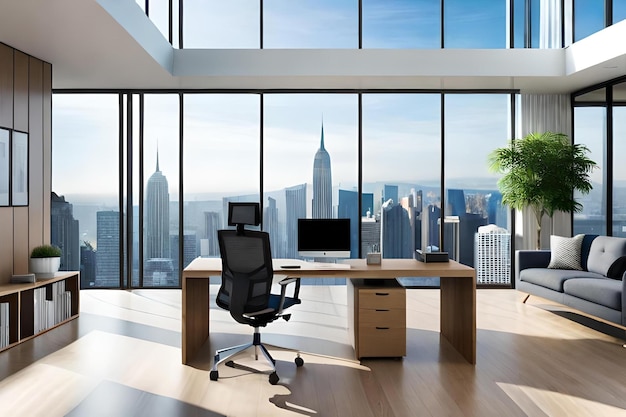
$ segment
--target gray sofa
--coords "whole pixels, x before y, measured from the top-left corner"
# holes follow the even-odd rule
[[[549,299],[597,317],[622,325],[626,325],[626,296],[624,275],[626,270],[626,238],[589,235],[584,235],[581,247],[581,270],[563,269],[550,269],[551,250],[516,250],[516,266],[515,277],[517,290]]]

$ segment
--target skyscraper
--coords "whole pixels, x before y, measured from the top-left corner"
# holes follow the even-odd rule
[[[147,183],[146,198],[146,220],[145,224],[146,236],[145,259],[157,258],[170,258],[170,254],[169,245],[170,241],[169,230],[169,200],[168,183],[166,178],[159,169],[159,159],[157,150],[156,170],[149,179]]]
[[[66,201],[63,196],[59,196],[53,192],[51,198],[51,222],[50,226],[51,234],[51,243],[61,248],[62,252],[60,269],[68,271],[76,271],[80,269],[79,223],[74,217],[72,204]]]
[[[95,286],[100,287],[118,287],[120,283],[120,214],[118,211],[97,211],[97,239],[96,262],[96,271]]]
[[[285,189],[286,207],[286,222],[285,226],[286,234],[286,243],[285,254],[280,254],[286,258],[297,258],[297,218],[306,218],[306,184],[301,184],[291,187]]]
[[[332,185],[331,164],[330,157],[324,146],[324,129],[322,123],[321,132],[321,136],[320,147],[315,154],[313,170],[312,211],[312,218],[332,218]]]

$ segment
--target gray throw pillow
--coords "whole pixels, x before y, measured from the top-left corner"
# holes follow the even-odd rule
[[[581,250],[584,234],[579,234],[571,238],[552,235],[550,239],[551,259],[548,268],[555,269],[582,270],[581,261]]]

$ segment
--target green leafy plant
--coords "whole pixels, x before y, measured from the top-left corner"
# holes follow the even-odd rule
[[[560,133],[547,132],[529,134],[523,138],[510,141],[508,147],[498,148],[489,155],[490,171],[504,174],[497,183],[502,195],[502,202],[517,210],[529,207],[535,215],[537,231],[537,244],[535,248],[540,249],[541,235],[541,220],[545,214],[551,219],[556,210],[571,213],[580,211],[583,207],[574,197],[574,191],[579,191],[582,195],[587,194],[593,189],[589,176],[593,169],[597,167],[596,163],[587,157],[589,150],[585,145],[571,143],[567,135]]]
[[[61,257],[62,253],[60,248],[54,245],[41,245],[34,248],[31,252],[31,258]]]

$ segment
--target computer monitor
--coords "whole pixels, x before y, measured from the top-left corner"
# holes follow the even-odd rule
[[[260,204],[256,202],[228,202],[228,226],[237,226],[237,230],[243,230],[243,225],[249,225],[256,226],[260,224]]]
[[[307,258],[318,258],[322,257],[331,258],[350,258],[351,247],[350,218],[342,218],[340,219],[298,219],[298,255]]]

